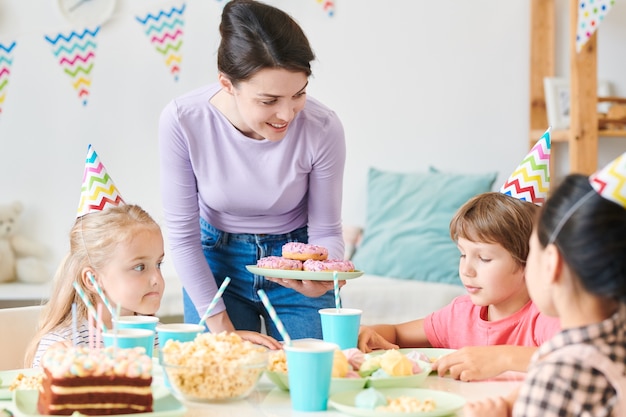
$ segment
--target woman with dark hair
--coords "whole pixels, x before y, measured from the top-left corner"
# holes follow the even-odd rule
[[[508,399],[498,398],[467,404],[464,416],[605,416],[620,417],[626,414],[626,152],[604,169],[588,178],[578,174],[569,175],[543,206],[530,241],[530,249],[527,265],[527,283],[531,297],[543,313],[560,318],[562,330],[541,346],[534,355],[525,380],[519,391]]]
[[[220,26],[221,41],[218,51],[218,82],[198,89],[174,100],[162,111],[159,127],[162,199],[172,258],[184,288],[185,321],[197,323],[227,275],[231,280],[222,299],[206,322],[211,332],[241,330],[260,331],[262,316],[270,336],[281,338],[257,295],[257,289],[264,289],[292,338],[322,337],[318,309],[334,306],[333,282],[279,280],[250,274],[245,267],[266,256],[281,255],[282,245],[292,240],[327,247],[330,258],[343,259],[341,216],[343,177],[346,150],[342,124],[334,112],[306,94],[314,54],[303,31],[291,17],[279,9],[252,0],[233,0],[225,5]]]

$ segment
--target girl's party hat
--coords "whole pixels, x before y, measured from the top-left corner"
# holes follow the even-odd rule
[[[603,197],[616,203],[625,208],[626,208],[626,152],[625,152],[605,167],[590,176],[589,180],[593,188]]]
[[[542,136],[500,189],[501,193],[517,198],[521,200],[531,202],[537,205],[541,205],[546,200],[550,183],[550,173],[549,169],[551,141],[550,138],[550,128]]]
[[[81,197],[77,212],[77,218],[87,214],[98,211],[102,211],[107,208],[125,204],[118,190],[92,146],[89,144],[81,190]]]

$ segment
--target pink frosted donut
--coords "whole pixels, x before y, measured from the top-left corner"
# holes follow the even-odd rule
[[[351,272],[355,270],[354,265],[351,261],[347,260],[308,260],[303,263],[303,270],[308,271],[328,271],[347,272]]]
[[[324,247],[308,244],[297,242],[289,242],[282,246],[282,257],[304,261],[309,259],[320,260],[325,260],[328,256],[328,250]]]
[[[269,256],[261,258],[257,261],[257,267],[271,269],[294,270],[302,270],[302,262],[298,260],[288,259],[283,257],[273,256]]]

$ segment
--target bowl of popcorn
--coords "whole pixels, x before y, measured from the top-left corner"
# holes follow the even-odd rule
[[[355,369],[359,369],[352,360],[358,361],[357,357],[352,353],[358,349],[350,349],[348,350],[336,350],[334,353],[333,366],[329,391],[330,395],[340,392],[351,390],[363,389],[368,379],[361,377]],[[280,389],[284,391],[289,391],[289,383],[287,371],[287,364],[284,350],[278,350],[269,352],[269,361],[266,373],[268,379],[276,385]]]
[[[183,400],[201,402],[215,402],[235,400],[247,397],[255,388],[257,383],[267,366],[268,360],[268,354],[265,348],[244,340],[235,333],[222,332],[217,334],[209,333],[203,333],[197,336],[193,341],[185,342],[170,340],[161,348],[161,361],[171,389],[175,395]]]

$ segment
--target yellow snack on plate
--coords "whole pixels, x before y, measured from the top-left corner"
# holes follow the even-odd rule
[[[381,367],[388,375],[393,376],[408,376],[413,375],[413,363],[403,354],[397,350],[389,350],[382,355],[381,360]]]
[[[350,369],[349,363],[344,353],[340,350],[335,350],[334,353],[332,373],[332,378],[344,378],[347,374]]]

